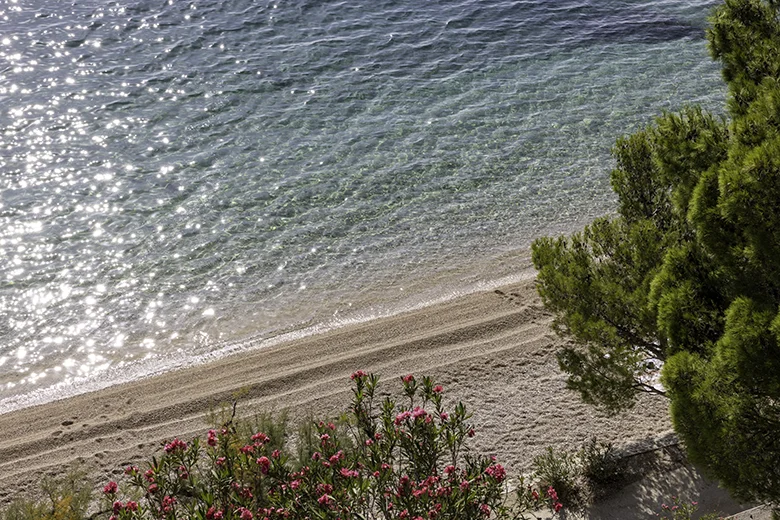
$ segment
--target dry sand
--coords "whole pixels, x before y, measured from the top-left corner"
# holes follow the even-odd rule
[[[526,471],[532,458],[549,446],[577,449],[591,435],[621,445],[653,439],[671,431],[665,400],[647,395],[632,412],[610,419],[580,402],[576,395],[567,390],[553,354],[562,342],[550,330],[551,318],[543,309],[531,279],[509,287],[463,296],[448,302],[255,351],[247,352],[206,364],[64,400],[0,415],[0,500],[6,500],[37,482],[42,475],[58,473],[78,461],[88,468],[99,482],[119,473],[126,464],[140,462],[161,449],[161,441],[177,436],[185,439],[204,434],[208,426],[204,415],[230,401],[235,392],[245,389],[247,394],[239,401],[239,414],[287,409],[297,418],[311,412],[319,416],[346,408],[351,397],[349,374],[358,369],[379,373],[387,387],[399,387],[399,376],[406,374],[431,375],[443,386],[449,403],[464,401],[478,430],[472,447],[485,454],[496,454],[514,475]]]

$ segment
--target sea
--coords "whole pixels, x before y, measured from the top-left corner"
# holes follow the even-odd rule
[[[0,413],[399,312],[500,285],[528,274],[528,248],[536,237],[572,232],[617,207],[609,182],[614,139],[652,123],[654,117],[693,103],[722,114],[726,93],[718,65],[709,58],[705,36],[708,16],[719,1],[695,0],[0,0]]]

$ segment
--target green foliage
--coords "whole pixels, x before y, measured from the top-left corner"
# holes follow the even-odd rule
[[[586,494],[580,481],[581,470],[579,458],[574,454],[564,451],[555,451],[552,447],[548,447],[544,453],[535,457],[532,463],[533,477],[538,480],[542,488],[550,487],[554,488],[560,501],[566,509],[577,511],[583,510],[587,504]]]
[[[82,471],[75,470],[62,477],[56,478],[47,477],[42,480],[37,498],[20,498],[10,503],[4,510],[0,511],[0,520],[81,520],[87,517],[87,511],[92,500],[91,484]]]
[[[759,95],[760,86],[765,78],[777,78],[780,71],[777,61],[777,57],[780,50],[780,32],[776,18],[778,4],[776,0],[763,1],[759,0],[726,0],[723,6],[715,12],[711,19],[711,27],[707,32],[712,56],[723,64],[723,76],[729,87],[731,95],[729,110],[737,116],[743,115]]]
[[[588,485],[593,500],[607,495],[617,487],[621,486],[626,476],[625,461],[616,452],[612,444],[599,441],[596,437],[592,437],[583,447],[579,453],[582,474]]]
[[[586,442],[578,452],[560,451],[548,447],[544,453],[535,457],[532,462],[532,478],[542,488],[549,486],[555,489],[559,500],[569,510],[582,511],[591,503],[608,495],[623,486],[627,474],[626,461],[617,454],[612,444],[600,442],[595,436]]]
[[[492,458],[469,454],[466,440],[475,435],[464,406],[460,403],[449,413],[442,404],[443,389],[426,376],[420,382],[411,376],[402,377],[404,398],[399,403],[388,397],[380,401],[377,394],[378,377],[358,371],[352,375],[354,400],[350,409],[341,420],[333,422],[317,421],[299,431],[296,461],[283,439],[289,438],[284,421],[261,415],[253,423],[267,431],[257,431],[231,413],[228,419],[206,434],[205,442],[199,438],[188,442],[176,439],[164,445],[163,453],[143,467],[126,468],[127,481],[121,486],[112,480],[103,489],[107,508],[100,516],[110,520],[153,519],[178,520],[239,520],[302,518],[355,520],[409,518],[490,518],[520,520],[532,511],[548,508],[554,517],[563,508],[553,488],[540,490],[520,484],[511,505],[506,499],[506,470]]]
[[[673,496],[671,504],[662,503],[661,507],[661,511],[657,516],[662,520],[691,520],[697,512],[699,508],[697,502],[684,502],[678,496]],[[695,516],[700,520],[718,520],[724,518],[716,513],[703,514]]]
[[[583,233],[567,238],[537,240],[532,247],[533,260],[539,271],[539,291],[547,307],[556,312],[554,329],[575,339],[581,348],[568,347],[558,356],[562,366],[570,375],[569,386],[580,391],[587,402],[606,404],[609,411],[631,405],[637,387],[650,389],[643,379],[655,369],[652,360],[661,358],[662,351],[656,340],[654,316],[646,310],[645,302],[651,274],[657,267],[660,240],[664,237],[649,220],[640,220],[632,227],[622,220],[599,219],[585,229]]]
[[[613,151],[618,165],[612,173],[612,185],[619,198],[617,217],[599,219],[572,237],[538,239],[532,246],[532,258],[539,272],[538,289],[546,306],[555,313],[555,330],[573,341],[557,356],[562,369],[568,373],[568,386],[580,392],[584,400],[614,413],[633,405],[639,392],[663,392],[654,384],[660,372],[675,428],[686,443],[691,460],[700,464],[742,499],[780,502],[780,1],[728,0],[713,13],[708,34],[712,56],[723,64],[723,75],[729,87],[728,120],[718,119],[695,107],[661,115],[652,125],[630,136],[619,138]]]

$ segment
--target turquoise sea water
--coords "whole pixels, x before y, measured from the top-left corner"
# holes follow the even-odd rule
[[[389,313],[483,287],[517,273],[530,240],[540,235],[570,231],[615,208],[609,187],[610,149],[616,136],[636,130],[661,112],[694,102],[719,112],[725,93],[717,65],[708,60],[704,35],[706,16],[717,1],[451,0],[301,0],[83,1],[0,0],[0,412],[289,337]]]

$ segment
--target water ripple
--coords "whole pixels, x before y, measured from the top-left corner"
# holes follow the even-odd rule
[[[504,0],[409,1],[219,0],[105,2],[90,0],[62,6],[39,0],[28,0],[0,5],[0,348],[0,409],[33,403],[31,392],[53,387],[52,394],[153,371],[222,349],[225,341],[266,338],[311,325],[410,305],[409,292],[435,299],[469,280],[494,280],[511,273],[516,265],[503,259],[540,234],[571,229],[613,208],[608,179],[609,149],[615,137],[649,121],[649,115],[692,101],[718,108],[724,93],[715,65],[707,61],[703,35],[705,13],[715,0],[672,1]]]

